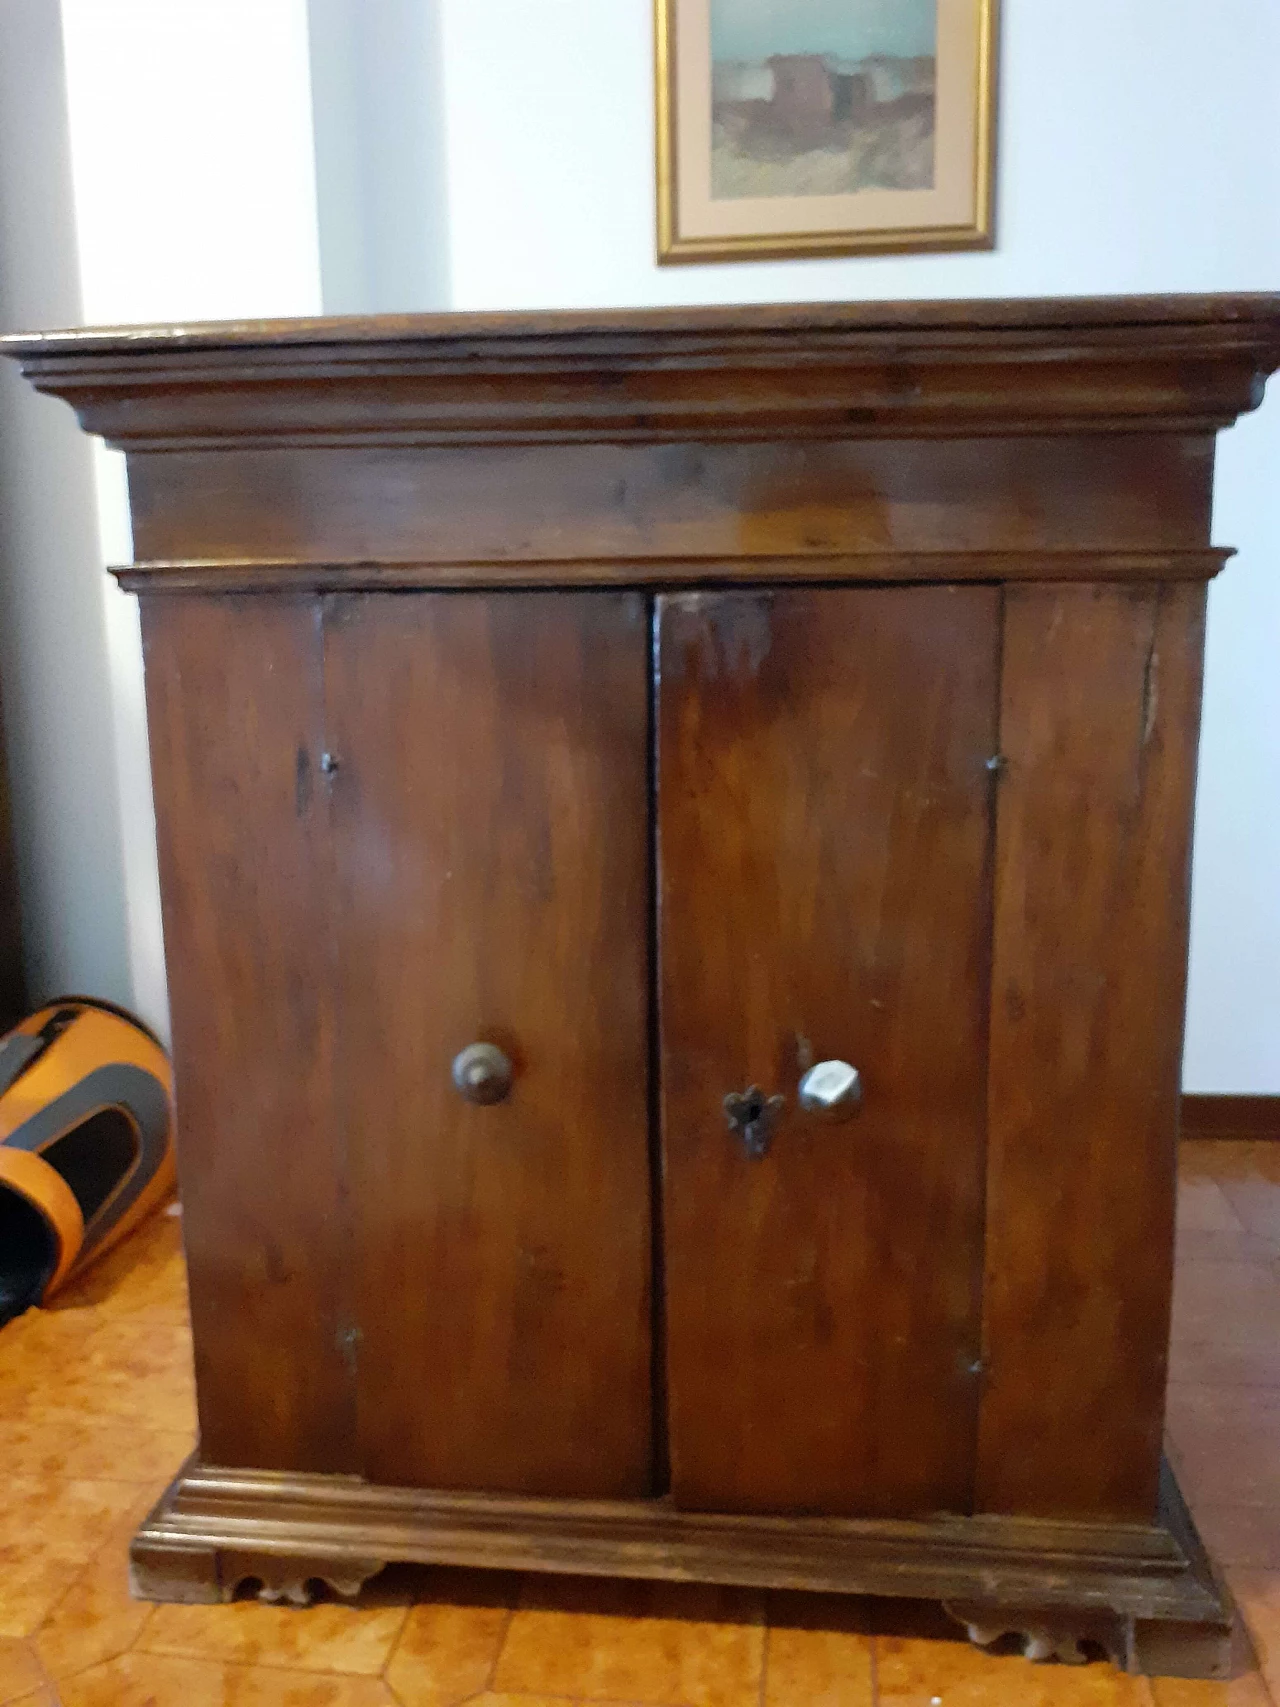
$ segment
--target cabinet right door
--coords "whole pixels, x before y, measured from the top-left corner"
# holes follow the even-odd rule
[[[993,789],[997,721],[999,593],[990,587],[925,587],[677,594],[658,601],[657,823],[661,1105],[669,1448],[672,1496],[685,1509],[909,1515],[971,1508],[979,1382]],[[808,1066],[827,1061],[857,1068],[862,1099],[840,1101],[841,1071],[829,1074],[834,1109],[802,1107],[798,1085]]]

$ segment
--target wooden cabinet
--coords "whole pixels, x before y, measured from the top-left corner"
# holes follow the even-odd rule
[[[134,1542],[136,1582],[155,1597],[216,1598],[247,1577],[289,1590],[318,1574],[345,1588],[395,1558],[941,1597],[963,1618],[1100,1635],[1127,1664],[1196,1671],[1221,1664],[1231,1612],[1161,1461],[1189,860],[1206,582],[1224,562],[1208,540],[1214,432],[1252,404],[1280,354],[1280,302],[1262,297],[283,323],[7,341],[32,377],[128,454],[136,560],[117,573],[141,594],[202,1443]]]

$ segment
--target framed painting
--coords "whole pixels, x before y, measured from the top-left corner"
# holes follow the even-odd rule
[[[996,0],[656,0],[658,259],[667,263],[867,252],[990,247],[992,240]]]

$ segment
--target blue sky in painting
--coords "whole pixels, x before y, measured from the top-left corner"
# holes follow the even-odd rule
[[[712,53],[715,60],[761,61],[773,54],[824,53],[843,59],[859,59],[875,53],[906,56],[935,54],[937,0],[711,0]]]

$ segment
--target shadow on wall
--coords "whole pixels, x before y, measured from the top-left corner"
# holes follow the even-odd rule
[[[11,362],[0,362],[0,672],[28,982],[32,1000],[77,987],[127,1004],[132,998],[123,853],[114,745],[112,695],[91,447],[68,409],[33,393]],[[0,330],[29,330],[80,322],[60,11],[45,0],[6,0],[0,70]]]

